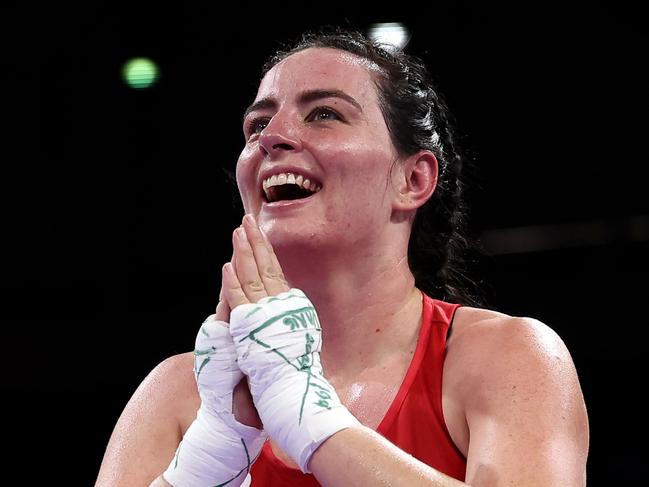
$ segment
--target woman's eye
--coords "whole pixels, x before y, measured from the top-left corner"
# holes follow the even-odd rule
[[[309,118],[317,121],[321,121],[332,120],[336,119],[340,120],[341,118],[335,111],[329,108],[325,107],[318,107],[313,110],[309,116]]]
[[[247,125],[246,129],[249,136],[256,135],[260,134],[268,124],[270,118],[266,117],[259,117],[261,118],[256,118],[250,121]]]
[[[342,119],[337,112],[327,107],[317,107],[307,116],[307,121],[318,121],[341,120]],[[246,132],[250,138],[261,133],[268,125],[271,117],[265,116],[252,119],[246,125]]]

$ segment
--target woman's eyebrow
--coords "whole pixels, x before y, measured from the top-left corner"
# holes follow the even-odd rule
[[[250,105],[245,111],[243,117],[244,122],[250,112],[258,110],[274,108],[278,105],[275,100],[271,98],[264,98]]]
[[[342,91],[337,89],[317,89],[315,90],[309,90],[300,94],[299,101],[301,103],[306,103],[326,98],[339,98],[346,101],[355,107],[358,111],[363,112],[363,110],[361,106],[353,97]]]
[[[355,107],[358,111],[363,112],[362,106],[351,96],[341,90],[335,89],[317,89],[313,90],[308,90],[301,93],[298,98],[298,104],[304,104],[326,98],[339,98],[346,101]],[[255,102],[246,109],[243,116],[243,121],[247,117],[249,113],[258,110],[276,108],[277,106],[275,99],[268,97]]]

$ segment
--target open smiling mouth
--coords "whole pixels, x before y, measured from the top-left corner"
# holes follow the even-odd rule
[[[279,173],[267,178],[263,181],[263,197],[266,202],[271,203],[279,201],[303,199],[310,197],[321,190],[322,185],[303,176],[292,173]]]

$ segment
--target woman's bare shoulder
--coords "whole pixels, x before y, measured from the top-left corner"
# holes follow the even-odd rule
[[[159,400],[166,406],[168,414],[173,416],[177,419],[183,433],[194,418],[200,403],[200,399],[193,373],[194,355],[191,351],[168,357],[155,367],[143,382],[141,387],[149,388],[149,392],[145,395]]]
[[[200,402],[193,374],[193,353],[183,353],[167,358],[153,368],[134,393],[119,418],[109,441],[101,466],[96,485],[147,485],[162,472],[171,459],[184,432],[195,416]]]
[[[170,356],[155,366],[143,380],[132,396],[121,417],[154,417],[156,421],[167,420],[174,424],[181,424],[182,420],[187,414],[187,410],[193,408],[194,415],[200,402],[196,385],[193,375],[193,353],[189,352]]]
[[[470,308],[459,308],[452,336],[449,338],[444,370],[444,385],[447,401],[445,410],[450,412],[449,430],[457,445],[467,456],[467,480],[476,479],[481,469],[495,468],[505,477],[514,478],[530,464],[525,452],[553,452],[535,467],[534,475],[538,478],[572,478],[583,482],[589,439],[588,419],[583,396],[572,357],[562,339],[551,327],[534,318],[510,316],[493,311]],[[498,458],[499,466],[495,466],[493,458]],[[576,480],[569,485],[578,485]]]
[[[484,326],[495,325],[504,322],[514,317],[494,310],[482,308],[466,306],[460,306],[455,313],[453,320],[453,335],[457,335],[468,328],[474,326]]]
[[[158,389],[161,394],[180,392],[185,389],[188,392],[192,390],[196,390],[196,386],[193,375],[194,355],[191,351],[174,355],[165,359],[156,366],[143,381],[143,385],[146,384],[150,387]]]
[[[537,355],[543,355],[569,357],[565,344],[558,335],[551,327],[535,318],[513,316],[493,310],[469,307],[459,307],[453,321],[452,331],[448,341],[448,353],[467,360],[471,358],[478,359],[486,354],[508,351],[528,352]]]
[[[463,452],[467,453],[470,436],[472,444],[480,438],[479,431],[492,431],[491,439],[498,443],[504,438],[517,437],[525,428],[511,429],[513,424],[535,424],[539,431],[545,431],[548,438],[562,435],[561,428],[569,428],[574,433],[572,438],[582,454],[588,450],[588,421],[582,393],[572,357],[560,336],[549,326],[534,318],[511,316],[494,311],[474,308],[459,308],[453,324],[453,331],[448,341],[444,370],[445,414],[448,410],[448,426],[452,436]],[[488,424],[501,426],[489,430]]]
[[[572,358],[564,342],[551,327],[535,318],[511,316],[497,311],[469,307],[458,309],[453,325],[453,331],[448,341],[445,368],[445,378],[455,383],[458,387],[457,392],[464,392],[468,398],[477,398],[476,389],[487,388],[492,391],[511,382],[534,384],[539,380],[552,378],[556,386],[578,392],[579,388]]]

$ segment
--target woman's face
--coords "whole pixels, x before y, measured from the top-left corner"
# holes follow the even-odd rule
[[[375,67],[370,63],[347,52],[331,49],[311,48],[292,55],[273,67],[262,80],[255,101],[247,111],[244,120],[245,146],[237,162],[237,181],[246,212],[254,215],[275,247],[295,243],[311,243],[323,249],[327,246],[355,245],[378,238],[390,220],[393,190],[388,181],[390,166],[397,157],[378,103],[378,97],[371,73]]]

